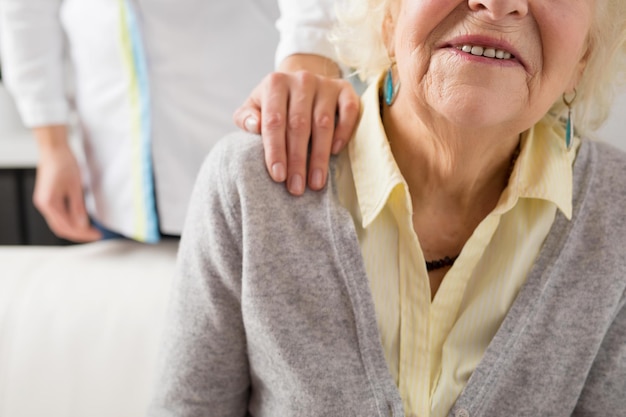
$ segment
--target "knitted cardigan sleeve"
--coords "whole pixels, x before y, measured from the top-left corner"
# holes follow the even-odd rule
[[[150,411],[151,416],[246,416],[250,385],[245,338],[241,309],[241,225],[236,187],[229,169],[225,147],[218,144],[206,159],[196,183],[182,235],[169,309],[168,325],[164,337],[156,395]]]

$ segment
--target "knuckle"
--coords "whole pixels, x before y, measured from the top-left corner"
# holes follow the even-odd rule
[[[307,133],[310,129],[309,122],[309,118],[304,115],[300,113],[292,114],[289,117],[288,127],[290,131],[298,133]]]
[[[51,202],[50,198],[40,195],[34,195],[32,199],[33,203],[34,206],[41,212],[45,212],[51,204]]]
[[[295,78],[299,84],[303,84],[305,85],[315,83],[316,79],[316,76],[311,73],[307,71],[298,71],[294,74]]]
[[[265,130],[276,130],[280,129],[284,127],[284,119],[282,115],[278,112],[271,112],[263,115],[263,125]]]
[[[284,84],[285,83],[287,79],[287,75],[283,73],[277,72],[272,72],[266,76],[266,82],[269,88],[271,89]]]
[[[331,114],[327,112],[323,112],[318,115],[316,115],[314,122],[315,127],[318,129],[324,129],[324,130],[333,128],[334,124],[334,118]]]
[[[342,111],[347,115],[353,116],[359,113],[360,108],[358,100],[348,100],[348,101],[344,103],[342,107]]]
[[[33,205],[38,209],[41,210],[42,202],[41,204],[41,199],[37,194],[33,195],[32,200]]]

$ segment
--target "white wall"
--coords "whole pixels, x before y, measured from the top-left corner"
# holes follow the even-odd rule
[[[622,88],[613,108],[609,119],[607,122],[597,133],[598,138],[613,144],[626,151],[626,88]]]

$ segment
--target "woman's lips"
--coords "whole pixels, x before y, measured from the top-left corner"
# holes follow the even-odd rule
[[[518,64],[527,69],[525,63],[513,46],[507,42],[484,36],[471,35],[467,36],[458,37],[441,45],[441,48],[450,48],[455,50],[462,54],[466,54],[476,58],[489,59],[502,63]]]

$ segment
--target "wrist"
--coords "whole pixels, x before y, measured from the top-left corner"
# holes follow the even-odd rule
[[[324,76],[330,78],[341,78],[341,72],[339,67],[335,62],[330,59],[320,55],[310,54],[295,54],[289,56],[282,61],[278,69],[281,72],[288,72],[307,71],[320,76]]]
[[[65,125],[51,125],[49,126],[34,127],[33,132],[37,140],[38,146],[41,151],[53,151],[70,148],[67,137],[67,129]]]

